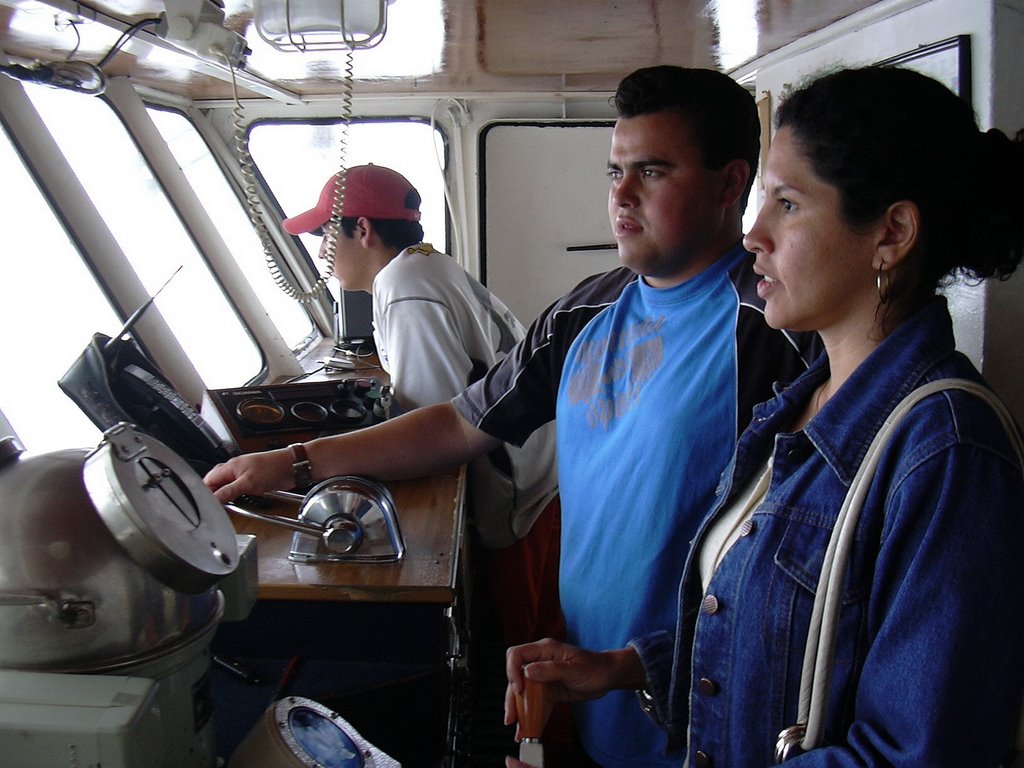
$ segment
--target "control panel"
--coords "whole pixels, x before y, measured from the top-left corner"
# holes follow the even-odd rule
[[[343,433],[381,422],[387,418],[390,401],[390,389],[374,378],[359,377],[339,380],[256,386],[230,389],[207,390],[204,395],[201,413],[222,438],[231,442],[243,453],[273,449],[322,436]]]

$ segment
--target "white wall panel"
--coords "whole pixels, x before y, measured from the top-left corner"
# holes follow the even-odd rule
[[[617,249],[567,251],[571,246],[613,244],[607,209],[608,180],[607,169],[612,123],[519,122],[493,123],[482,130],[480,141],[481,195],[481,263],[486,283],[526,325],[542,310],[585,277],[618,266]]]

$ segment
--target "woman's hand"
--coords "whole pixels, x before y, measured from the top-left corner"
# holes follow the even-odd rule
[[[506,652],[506,673],[508,681],[505,700],[505,724],[510,725],[517,722],[515,695],[523,691],[525,677],[546,684],[548,702],[563,701],[571,702],[596,699],[617,688],[640,688],[646,686],[646,677],[638,655],[631,649],[597,652],[593,652],[551,639],[546,639],[533,643],[512,647]]]

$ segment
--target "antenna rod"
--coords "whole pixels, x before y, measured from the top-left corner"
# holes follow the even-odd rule
[[[130,315],[127,320],[118,333],[113,336],[105,345],[105,349],[109,349],[114,343],[130,331],[134,324],[140,319],[143,314],[154,302],[157,297],[167,286],[171,281],[182,269],[184,265],[180,265],[170,276],[160,288],[145,302]]]

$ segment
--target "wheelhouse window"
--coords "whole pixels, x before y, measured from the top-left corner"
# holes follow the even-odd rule
[[[152,295],[172,277],[155,304],[207,389],[244,385],[265,370],[263,357],[118,115],[104,99],[25,83],[26,94],[144,289]],[[101,433],[56,384],[97,333],[113,336],[123,324],[104,290],[104,270],[121,267],[87,262],[84,248],[68,232],[26,166],[9,134],[0,129],[0,200],[7,223],[0,236],[9,272],[0,286],[0,320],[9,331],[0,337],[0,352],[16,374],[0,377],[0,424],[13,430],[31,452],[97,445]],[[244,275],[285,342],[296,350],[317,333],[306,308],[280,290],[268,271],[263,250],[245,208],[195,127],[181,112],[149,106],[149,114]],[[252,128],[250,152],[285,216],[309,209],[329,175],[339,166],[343,129],[339,120],[301,123],[267,121]],[[352,123],[347,130],[347,162],[384,164],[403,172],[422,193],[424,238],[447,251],[443,136],[424,121],[376,120]],[[320,241],[303,235],[306,254],[316,254]]]
[[[29,87],[25,89],[69,163],[147,291],[154,294],[180,266],[184,267],[160,295],[156,305],[208,388],[236,385],[257,374],[262,366],[261,355],[232,308],[119,118],[104,100],[42,87]]]
[[[5,276],[0,283],[0,326],[6,330],[0,336],[0,356],[4,361],[4,375],[0,377],[0,408],[18,436],[31,452],[45,452],[64,448],[96,446],[101,433],[56,384],[88,343],[94,330],[112,334],[122,325],[56,217],[30,177],[6,132],[0,129],[0,206],[6,225],[0,228],[0,248],[3,252]]]
[[[155,304],[207,388],[236,386],[257,375],[263,367],[262,355],[224,295],[118,116],[103,99],[26,83],[25,92],[145,290],[153,294],[181,267]],[[0,344],[2,358],[17,369],[0,384],[0,409],[15,432],[30,451],[97,444],[100,433],[56,384],[97,332],[113,336],[123,325],[102,288],[109,265],[88,264],[26,167],[8,133],[2,133],[4,219],[18,225],[4,227],[1,241],[11,266],[0,290],[1,316],[8,330]]]
[[[263,247],[243,206],[228,183],[207,146],[191,122],[180,113],[151,107],[148,112],[206,210],[214,213],[214,222],[240,268],[287,344],[297,350],[313,332],[311,319],[299,303],[284,293],[275,283],[265,261]]]

